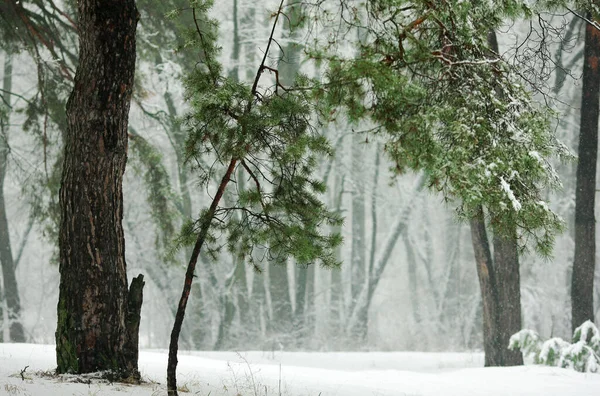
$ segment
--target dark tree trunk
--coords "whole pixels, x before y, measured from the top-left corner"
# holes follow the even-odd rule
[[[575,222],[575,248],[571,287],[572,325],[573,330],[587,320],[594,320],[593,295],[596,246],[595,241],[595,216],[596,168],[597,158],[599,103],[600,75],[600,31],[587,22],[585,37],[584,62],[580,128],[579,151],[579,160],[577,166]]]
[[[0,292],[0,304],[2,304],[3,296],[6,301],[6,307],[8,311],[9,340],[13,342],[25,342],[25,336],[23,327],[20,321],[20,300],[15,271],[16,266],[14,261],[11,247],[8,223],[5,204],[3,187],[7,169],[9,147],[7,142],[9,119],[0,119],[2,132],[0,135],[0,264],[2,268],[3,287],[4,295]],[[4,71],[3,86],[4,92],[10,92],[12,89],[12,63],[10,55],[6,54],[6,58],[4,66]],[[11,99],[9,94],[5,94],[4,99],[7,105],[10,106]],[[3,330],[2,325],[0,327],[0,334]]]
[[[497,337],[499,352],[502,358],[501,365],[508,366],[523,365],[522,352],[508,349],[509,341],[511,336],[521,330],[520,272],[516,226],[513,226],[508,236],[502,236],[495,233],[493,238],[494,250],[494,262],[492,266],[495,278],[491,284],[495,287],[498,305],[497,321],[497,332],[493,332]],[[497,38],[495,32],[491,31],[488,36],[490,47],[495,53],[499,53]]]
[[[498,323],[499,319],[498,314],[498,297],[496,287],[495,273],[486,230],[482,207],[476,215],[477,216],[471,219],[470,224],[472,241],[483,304],[483,330],[485,361],[485,366],[502,366],[502,357],[500,351],[500,346],[498,330]]]
[[[496,285],[498,300],[498,346],[502,355],[502,366],[508,366],[523,365],[522,353],[517,350],[515,351],[508,349],[510,337],[521,330],[520,274],[518,254],[517,238],[515,229],[510,236],[506,237],[495,234],[493,239],[494,247],[494,267]]]
[[[516,226],[508,236],[493,235],[494,251],[493,263],[489,247],[489,240],[486,233],[484,216],[482,207],[480,207],[477,214],[471,221],[471,232],[483,304],[483,315],[485,362],[485,366],[511,366],[523,364],[521,351],[512,351],[508,349],[510,336],[521,330],[520,278]],[[499,49],[496,35],[494,31],[490,31],[488,35],[488,43],[492,51],[491,56],[498,53]]]
[[[59,237],[60,269],[61,276],[58,309],[58,325],[56,333],[58,373],[82,373],[103,370],[112,370],[123,376],[139,376],[137,368],[137,330],[141,305],[143,281],[138,276],[129,293],[127,282],[124,238],[122,225],[123,209],[122,180],[126,165],[128,141],[127,126],[135,68],[137,11],[134,0],[80,0],[78,4],[79,16],[80,48],[79,63],[72,92],[67,104],[68,125],[65,140],[65,151],[60,193],[61,221]]]

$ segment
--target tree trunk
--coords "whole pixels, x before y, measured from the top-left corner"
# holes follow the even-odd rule
[[[494,266],[493,266],[498,299],[498,329],[497,333],[499,343],[498,347],[502,357],[502,366],[508,366],[523,365],[522,353],[518,350],[513,351],[508,348],[510,337],[521,330],[520,273],[516,229],[514,229],[511,235],[507,237],[495,234],[493,239],[494,247]]]
[[[417,274],[417,268],[416,255],[408,234],[406,232],[404,236],[404,241],[406,252],[408,271],[408,278],[409,296],[415,328],[418,328],[421,322],[420,314],[419,293],[419,288]]]
[[[365,195],[362,178],[363,174],[365,152],[362,137],[357,134],[353,134],[352,139],[352,171],[353,183],[351,197],[352,220],[351,221],[352,234],[351,245],[351,298],[350,311],[353,312],[359,309],[361,313],[356,322],[351,324],[349,331],[351,337],[358,341],[363,341],[366,334],[368,318],[363,314],[365,306],[358,307],[358,304],[365,303],[360,301],[361,294],[368,286],[369,279],[367,274],[366,249],[365,216]]]
[[[123,209],[122,181],[127,159],[128,136],[127,129],[131,95],[133,87],[136,51],[135,39],[138,14],[134,0],[80,0],[78,4],[79,16],[80,48],[79,63],[72,92],[67,104],[68,125],[65,140],[65,152],[60,193],[61,222],[59,236],[60,282],[56,339],[58,373],[83,373],[104,370],[116,371],[120,376],[139,376],[137,368],[137,329],[141,304],[142,278],[137,278],[128,292],[125,256],[125,244],[122,225]]]
[[[485,366],[511,366],[523,364],[521,351],[512,351],[508,349],[510,336],[521,330],[520,280],[516,225],[509,236],[501,236],[496,233],[493,238],[494,250],[493,263],[489,247],[489,240],[486,233],[484,216],[482,207],[480,207],[477,214],[471,221],[471,232],[483,304],[483,326],[485,358]],[[493,53],[498,53],[498,44],[496,35],[494,31],[490,31],[488,35],[488,43]]]
[[[571,289],[572,319],[572,331],[587,320],[594,320],[593,297],[596,245],[595,240],[595,212],[596,170],[598,138],[599,99],[600,79],[600,31],[593,25],[586,23],[585,41],[580,130],[575,203],[575,248]],[[588,13],[588,20],[592,16]]]
[[[246,286],[245,261],[243,256],[234,257],[234,272],[225,280],[225,289],[220,298],[220,304],[219,308],[221,314],[217,337],[213,350],[226,350],[227,346],[231,344],[231,328],[236,315],[236,311],[240,305],[245,307],[247,296],[243,295],[245,290],[247,290]]]
[[[330,304],[327,310],[327,332],[328,336],[337,340],[343,328],[343,325],[346,321],[346,315],[342,277],[342,269],[333,269],[331,273],[330,294],[331,292]],[[345,176],[336,171],[333,193],[333,200],[332,205],[336,210],[339,215],[342,211],[342,205],[345,182]],[[341,246],[337,246],[334,251],[335,257],[338,262],[342,262],[342,251]],[[340,225],[331,226],[331,233],[341,233],[343,227]],[[337,169],[341,168],[339,155],[334,160]]]
[[[195,269],[203,246],[210,227],[214,218],[216,210],[234,171],[237,161],[236,159],[232,159],[213,199],[211,205],[202,222],[186,271],[184,285],[180,299],[170,339],[167,367],[167,386],[168,394],[172,396],[177,396],[176,374],[178,346],[179,338],[192,285],[195,274]]]
[[[295,269],[295,305],[293,321],[293,326],[295,333],[295,345],[300,348],[310,338],[309,317],[309,311],[311,307],[311,302],[313,298],[314,272],[315,264],[307,266],[301,266]]]
[[[508,349],[509,341],[511,336],[521,330],[520,272],[517,239],[517,229],[514,225],[508,236],[502,236],[495,233],[493,238],[494,250],[494,260],[493,267],[495,280],[491,284],[496,290],[496,295],[498,299],[497,330],[494,334],[498,337],[498,345],[502,366],[508,366],[523,365],[522,352]],[[490,47],[495,53],[499,53],[497,38],[495,32],[491,31],[488,36]]]
[[[271,299],[271,305],[272,311],[270,316],[268,329],[271,334],[280,338],[289,334],[292,329],[292,305],[291,303],[289,281],[287,266],[287,260],[283,259],[286,261],[280,262],[272,261],[268,263],[269,267],[268,273],[269,281],[269,291]]]
[[[9,147],[7,143],[9,119],[7,115],[6,119],[1,120],[2,133],[0,135],[0,264],[2,268],[3,287],[4,295],[0,294],[0,305],[4,296],[6,303],[6,308],[8,312],[9,340],[13,342],[25,342],[25,336],[23,327],[20,321],[20,300],[15,270],[15,265],[11,248],[8,222],[4,197],[4,184],[7,168]],[[11,100],[9,93],[12,89],[12,61],[10,56],[6,54],[4,69],[3,89],[7,94],[4,95],[4,100],[9,107]],[[0,327],[0,332],[2,332],[2,327]]]
[[[480,207],[476,216],[470,220],[471,235],[483,305],[483,335],[485,359],[484,366],[502,366],[502,357],[500,351],[500,344],[498,332],[499,322],[498,311],[498,298],[496,286],[495,273],[486,230],[483,209]]]

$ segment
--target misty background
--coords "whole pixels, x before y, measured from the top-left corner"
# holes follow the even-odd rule
[[[326,204],[346,217],[341,230],[345,242],[336,254],[343,263],[340,271],[321,268],[318,263],[301,269],[292,262],[262,262],[259,273],[240,258],[224,252],[214,260],[201,256],[181,338],[181,349],[290,350],[385,350],[454,351],[482,349],[482,305],[468,224],[458,222],[452,204],[422,185],[420,174],[393,176],[384,146],[366,125],[349,127],[342,119],[322,130],[337,152],[334,158],[321,160],[321,177],[327,181]],[[187,112],[181,79],[195,63],[197,54],[177,50],[178,24],[161,20],[164,10],[139,1],[137,84],[130,115],[130,150],[124,185],[126,255],[129,278],[143,272],[146,282],[140,332],[140,348],[166,348],[189,254],[185,248],[170,255],[171,243],[185,219],[194,217],[209,203],[210,195],[199,187],[192,170],[181,161],[185,134],[179,121]],[[31,97],[39,98],[39,64],[26,52],[15,53],[0,52],[0,66],[4,88],[10,78],[13,108],[2,133],[7,135],[10,149],[3,191],[21,304],[21,319],[28,342],[54,344],[59,277],[56,255],[56,209],[59,175],[54,169],[61,160],[60,119],[56,122],[41,108],[34,116],[27,111]],[[563,191],[548,197],[553,209],[565,219],[568,228],[556,241],[553,258],[546,260],[532,253],[520,256],[523,327],[537,330],[543,338],[554,336],[570,339],[570,288],[573,257],[573,227],[576,162],[556,164],[564,186]],[[501,53],[509,54],[528,36],[534,41],[547,33],[549,58],[535,66],[547,71],[547,79],[539,82],[543,94],[536,96],[558,110],[555,134],[576,154],[578,141],[584,21],[568,15],[545,15],[549,24],[563,33],[553,35],[549,28],[524,20],[498,32]],[[217,3],[211,13],[220,23],[221,59],[229,74],[243,80],[252,80],[268,39],[273,1],[237,0]],[[288,31],[284,23],[279,29],[280,56],[271,56],[271,64],[285,63],[282,73],[283,83],[299,70],[313,76],[321,71],[305,59],[300,44],[306,34]],[[48,72],[44,84],[55,93],[54,107],[64,107],[70,91],[69,82]],[[65,46],[76,53],[76,36],[65,33]],[[4,340],[8,339],[8,312],[3,306]],[[53,54],[41,53],[42,63],[53,64]],[[514,61],[524,62],[528,55],[523,47]],[[595,308],[600,296],[596,286]],[[600,271],[596,268],[596,285]],[[184,15],[178,23],[186,23]]]

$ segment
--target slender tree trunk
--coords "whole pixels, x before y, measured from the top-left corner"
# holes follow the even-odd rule
[[[223,350],[227,348],[227,345],[231,345],[232,337],[231,329],[236,315],[236,311],[240,312],[240,319],[242,315],[240,311],[247,311],[247,289],[244,257],[237,257],[234,261],[234,271],[230,278],[226,281],[226,289],[223,294],[220,308],[222,312],[217,339],[214,348],[216,350]]]
[[[309,339],[308,317],[310,305],[310,301],[312,301],[312,287],[314,283],[314,265],[307,266],[302,266],[295,269],[295,305],[293,321],[293,325],[295,333],[296,342],[295,343],[297,347],[301,347],[305,341]]]
[[[4,300],[4,292],[2,286],[2,284],[0,284],[0,343],[4,343],[5,335],[4,337],[5,329],[5,322],[6,324],[4,317],[5,310],[4,305],[5,301]]]
[[[595,214],[596,172],[598,135],[600,72],[600,30],[587,22],[585,32],[585,40],[582,97],[580,131],[575,204],[575,248],[571,288],[572,319],[571,323],[573,330],[587,320],[594,320],[593,297],[596,245],[595,238]],[[588,19],[593,17],[588,13]]]
[[[421,321],[420,315],[418,285],[416,255],[408,234],[407,232],[403,237],[406,251],[408,270],[408,278],[410,301],[414,323],[418,327]]]
[[[185,221],[192,219],[193,215],[192,201],[189,187],[188,174],[188,170],[185,159],[185,147],[186,135],[178,121],[179,117],[176,106],[170,93],[166,92],[164,96],[165,102],[169,113],[172,141],[178,165],[178,180],[181,203],[180,213]],[[188,326],[183,327],[186,334],[187,344],[192,347],[197,347],[204,344],[208,333],[207,329],[203,326]],[[192,294],[195,298],[204,303],[206,299],[206,291],[201,282],[199,281],[194,284]],[[196,322],[205,323],[206,319],[206,311],[203,304],[199,304],[196,314],[197,316]],[[186,258],[192,255],[192,248],[185,246],[183,250]]]
[[[342,272],[340,268],[336,270],[332,270],[330,287],[331,293],[330,304],[327,315],[328,319],[327,328],[329,337],[338,338],[342,329],[342,324],[346,322],[346,315],[344,297],[344,293],[342,281]],[[336,209],[336,213],[341,213],[342,209],[342,201],[344,192],[345,178],[340,172],[336,172],[334,186],[333,197],[334,195],[333,204]],[[336,260],[342,262],[342,253],[341,246],[337,246],[334,251]],[[332,234],[341,233],[342,229],[342,225],[336,225],[331,227]],[[334,160],[336,163],[336,169],[340,168],[339,159],[337,156]]]
[[[272,333],[277,333],[282,336],[290,333],[292,325],[292,304],[291,304],[289,280],[287,268],[287,260],[281,263],[273,262],[268,262],[269,268],[268,272],[269,282],[268,281],[272,308],[270,313],[268,330]]]
[[[20,321],[20,300],[15,270],[16,266],[13,257],[10,240],[9,228],[4,197],[4,182],[7,170],[9,146],[7,141],[8,135],[9,115],[4,119],[0,120],[2,132],[0,135],[0,264],[2,268],[3,289],[4,295],[0,294],[0,305],[4,297],[6,303],[9,331],[9,340],[13,342],[25,342],[25,335],[23,327]],[[11,92],[12,88],[12,58],[6,53],[4,68],[3,88],[4,92]],[[4,94],[5,103],[10,107],[11,99],[10,94]]]
[[[351,337],[359,341],[363,340],[366,333],[367,319],[363,313],[366,306],[358,306],[365,302],[360,300],[360,296],[365,288],[369,288],[368,283],[366,256],[365,205],[365,195],[362,178],[364,166],[364,157],[365,153],[364,146],[361,136],[353,133],[352,146],[352,172],[353,182],[351,198],[351,207],[352,211],[351,224],[352,231],[351,248],[351,297],[350,312],[360,310],[359,316],[350,326],[348,330]]]
[[[396,223],[383,246],[382,253],[379,259],[373,267],[373,271],[369,276],[369,284],[364,287],[356,298],[357,303],[355,304],[348,320],[348,327],[352,329],[359,329],[361,326],[361,319],[364,327],[364,319],[369,317],[367,316],[373,296],[398,240],[406,231],[408,226],[408,222],[413,211],[414,205],[422,183],[422,176],[415,182],[415,188],[413,192],[413,198],[409,200],[406,206],[399,215]]]
[[[134,0],[79,0],[80,55],[74,87],[67,104],[68,125],[65,140],[65,152],[60,193],[61,223],[59,237],[60,269],[61,274],[58,309],[58,324],[56,333],[58,373],[84,373],[102,370],[113,370],[124,376],[139,376],[137,368],[137,329],[141,307],[142,277],[138,277],[128,292],[125,256],[125,244],[122,225],[123,209],[122,179],[126,164],[128,138],[127,127],[135,67],[137,11]]]
[[[354,309],[357,310],[355,335],[361,340],[366,340],[368,333],[368,317],[370,306],[378,281],[376,271],[376,260],[375,260],[377,240],[377,204],[378,184],[380,161],[380,146],[376,144],[375,170],[373,180],[371,195],[371,218],[372,222],[371,233],[371,247],[368,265],[368,269],[365,269],[367,276],[366,282],[363,287],[366,288],[366,300],[359,298]],[[362,223],[363,231],[360,236],[365,235],[364,230],[364,219]],[[366,249],[366,243],[362,246]]]
[[[176,375],[178,344],[180,334],[193,281],[196,265],[217,208],[223,196],[226,187],[230,180],[238,160],[232,159],[220,183],[217,191],[209,209],[202,222],[199,232],[187,269],[185,277],[184,285],[171,335],[169,350],[167,369],[167,389],[169,395],[177,395]]]

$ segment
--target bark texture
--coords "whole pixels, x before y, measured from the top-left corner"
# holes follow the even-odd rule
[[[587,320],[594,321],[593,298],[596,245],[595,238],[595,215],[594,210],[595,204],[598,133],[599,100],[600,78],[600,31],[587,22],[585,36],[584,62],[579,147],[579,160],[577,166],[575,222],[575,248],[571,287],[572,325],[573,330]]]
[[[520,271],[516,232],[516,228],[512,234],[506,237],[495,234],[493,239],[494,249],[494,263],[495,277],[498,300],[498,329],[497,333],[499,345],[498,346],[502,359],[501,366],[510,366],[523,365],[522,353],[517,350],[515,351],[508,349],[510,337],[521,330]]]
[[[137,11],[134,0],[78,0],[80,43],[79,65],[77,69],[73,91],[67,103],[67,132],[65,138],[65,151],[60,193],[61,221],[59,237],[60,269],[61,274],[58,309],[58,324],[56,334],[58,372],[82,373],[103,370],[112,370],[124,376],[137,375],[137,330],[141,301],[142,277],[134,281],[130,296],[127,283],[124,236],[122,227],[123,207],[122,181],[127,159],[128,137],[127,129],[135,66]]]

